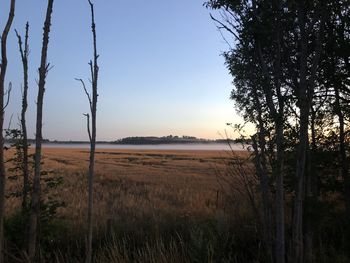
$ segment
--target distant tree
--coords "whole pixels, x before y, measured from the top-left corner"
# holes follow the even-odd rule
[[[42,144],[42,129],[43,107],[44,94],[45,90],[46,78],[50,68],[50,64],[47,61],[47,57],[49,40],[49,36],[51,25],[51,20],[54,0],[48,0],[46,15],[43,31],[43,38],[41,54],[41,61],[39,69],[38,94],[37,99],[36,133],[35,163],[32,197],[31,198],[31,207],[29,223],[28,251],[28,255],[31,262],[34,262],[37,250],[37,245],[39,237],[40,206],[41,198],[41,186],[40,182],[41,174]]]
[[[7,103],[5,101],[5,80],[8,62],[7,57],[7,39],[15,14],[15,0],[11,0],[10,6],[10,10],[8,18],[5,27],[1,36],[1,53],[0,76],[0,263],[4,263],[4,227],[5,205],[5,188],[6,176],[5,172],[4,147],[3,127],[4,121],[5,108]]]

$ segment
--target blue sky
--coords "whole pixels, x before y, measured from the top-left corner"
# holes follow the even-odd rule
[[[112,140],[128,136],[136,136],[189,135],[207,138],[219,138],[218,132],[224,132],[226,122],[241,122],[229,98],[231,87],[231,79],[224,65],[224,59],[220,54],[228,48],[210,19],[209,12],[202,6],[203,0],[179,0],[175,1],[159,0],[95,0],[95,6],[100,70],[98,112],[98,140]],[[92,56],[89,7],[86,0],[55,0],[48,57],[53,67],[48,76],[44,104],[44,121],[43,134],[45,138],[64,140],[87,140],[85,119],[82,114],[88,111],[88,103],[82,88],[74,78],[89,79],[88,62]],[[26,20],[30,22],[30,82],[28,120],[29,135],[33,138],[35,123],[37,86],[35,81],[38,77],[37,70],[39,65],[43,24],[47,1],[43,0],[17,0],[16,15],[8,43],[8,74],[6,80],[13,82],[13,90],[10,104],[6,111],[6,123],[12,113],[13,117],[12,125],[16,126],[21,100],[22,68],[15,35],[13,28],[23,33]],[[0,25],[2,31],[8,11],[9,0],[0,0]]]

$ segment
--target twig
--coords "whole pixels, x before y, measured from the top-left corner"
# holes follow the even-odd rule
[[[87,113],[82,115],[86,116],[87,120],[87,129],[90,142],[92,141],[92,138],[90,128],[90,115]]]

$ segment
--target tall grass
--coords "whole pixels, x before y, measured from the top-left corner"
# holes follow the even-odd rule
[[[98,151],[97,156],[97,163],[94,200],[95,205],[94,218],[93,262],[224,262],[268,262],[262,243],[259,220],[256,214],[260,202],[253,176],[249,182],[249,192],[244,190],[245,180],[232,171],[232,156],[218,152],[166,152]],[[44,168],[52,176],[64,176],[64,183],[55,189],[43,192],[66,204],[60,207],[54,217],[41,224],[40,262],[82,262],[85,254],[86,229],[87,187],[86,167],[87,163],[87,152],[82,150],[45,150]],[[344,243],[341,239],[346,239],[346,232],[342,227],[345,223],[339,222],[338,211],[332,216],[327,207],[328,221],[323,220],[319,225],[323,229],[317,237],[316,262],[346,262]],[[18,198],[12,197],[7,200],[6,245],[8,262],[26,262],[26,257],[23,251],[23,227],[26,221],[20,211],[21,204]],[[21,187],[20,183],[16,181],[8,184],[8,191]],[[237,161],[245,153],[236,153]],[[254,172],[247,163],[247,171]]]

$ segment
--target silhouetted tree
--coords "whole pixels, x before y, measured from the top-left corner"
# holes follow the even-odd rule
[[[9,16],[8,17],[5,27],[1,36],[1,53],[0,76],[0,263],[4,263],[4,230],[5,196],[5,187],[6,177],[5,170],[4,149],[4,145],[3,128],[5,108],[7,104],[4,99],[5,95],[5,80],[7,68],[8,61],[7,60],[7,38],[14,18],[15,12],[15,0],[11,0]]]
[[[22,39],[19,33],[15,31],[18,39],[18,43],[23,67],[23,82],[22,101],[21,120],[20,118],[23,140],[22,144],[23,156],[23,162],[22,166],[23,178],[23,188],[22,205],[22,209],[26,211],[28,202],[27,200],[29,189],[29,179],[28,156],[28,141],[27,134],[26,117],[26,113],[28,106],[27,98],[28,90],[28,65],[29,47],[28,40],[29,28],[29,24],[27,21],[25,29],[24,49]]]
[[[349,20],[350,12],[350,1],[346,0],[332,2],[332,10],[328,14],[330,18],[327,21],[325,27],[325,48],[327,55],[322,63],[323,73],[321,78],[325,86],[322,93],[318,95],[324,98],[330,96],[331,98],[330,102],[332,106],[332,111],[338,120],[339,134],[339,152],[340,172],[344,182],[344,192],[348,219],[350,219],[350,179],[347,148],[346,137],[347,132],[346,129],[346,120],[349,116],[349,108],[348,106],[350,102],[349,98],[350,94],[349,80],[350,65],[349,61],[350,57],[350,37],[348,33],[350,30],[350,24]]]
[[[33,188],[31,200],[31,208],[29,224],[28,253],[29,259],[33,262],[36,254],[39,235],[40,208],[41,194],[41,187],[40,183],[41,173],[42,144],[42,128],[43,108],[43,104],[46,80],[47,75],[51,65],[47,61],[47,57],[49,40],[49,36],[51,25],[51,20],[54,0],[48,0],[46,15],[44,26],[43,38],[41,56],[41,61],[39,69],[38,94],[37,99],[36,133],[35,163],[35,170],[34,175]]]
[[[212,8],[221,10],[221,20],[212,17],[218,24],[219,29],[224,29],[234,36],[236,47],[224,54],[229,69],[234,78],[236,89],[232,93],[232,98],[245,108],[247,120],[251,121],[257,125],[258,134],[252,138],[254,143],[256,172],[259,174],[263,206],[264,224],[263,223],[265,245],[270,258],[272,253],[271,206],[269,183],[269,177],[274,177],[276,184],[275,209],[276,224],[275,251],[277,262],[284,262],[285,258],[284,213],[284,176],[283,172],[284,158],[284,138],[283,134],[285,115],[285,105],[289,88],[283,85],[282,72],[282,58],[283,54],[282,43],[282,1],[253,1],[249,2],[241,1],[218,1],[209,1],[206,5]],[[267,167],[266,144],[266,137],[268,129],[267,122],[273,125],[274,146],[276,150],[271,152],[275,161],[271,168],[274,172],[270,175]],[[263,111],[269,114],[263,118]]]
[[[348,27],[349,1],[295,1],[275,0],[271,1],[257,0],[249,1],[213,0],[206,3],[207,7],[218,11],[219,18],[211,16],[221,30],[228,32],[233,38],[233,44],[229,52],[224,53],[226,63],[234,79],[234,88],[231,95],[246,120],[255,124],[257,133],[252,137],[255,159],[256,174],[259,174],[262,204],[265,217],[264,238],[266,247],[271,249],[267,236],[268,232],[266,226],[270,207],[268,193],[273,192],[275,199],[274,220],[275,262],[284,262],[288,258],[290,262],[311,262],[313,258],[313,224],[311,215],[320,192],[318,185],[321,177],[319,167],[321,163],[317,158],[319,145],[325,144],[327,138],[319,139],[321,123],[332,124],[336,118],[339,122],[338,134],[340,169],[344,183],[345,200],[350,199],[349,175],[347,164],[348,156],[346,142],[346,104],[348,96],[349,35]],[[293,197],[293,206],[287,207],[292,210],[290,250],[286,253],[284,210],[287,204],[284,199],[285,190]],[[327,150],[330,154],[333,146],[328,146]]]
[[[85,114],[87,121],[87,128],[90,144],[89,168],[88,175],[88,215],[87,222],[88,232],[86,248],[86,254],[85,263],[91,263],[92,259],[92,250],[93,228],[93,192],[94,172],[95,158],[96,136],[96,123],[97,101],[98,95],[97,91],[98,85],[98,76],[99,72],[97,47],[96,26],[95,21],[94,6],[92,2],[88,0],[90,6],[91,16],[91,25],[93,41],[93,59],[89,62],[91,77],[91,82],[92,96],[88,91],[84,82],[82,79],[75,79],[81,82],[85,93],[89,101],[90,113]],[[90,115],[91,113],[91,129],[90,126]]]

